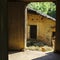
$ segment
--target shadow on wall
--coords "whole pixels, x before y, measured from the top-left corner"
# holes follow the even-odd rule
[[[60,54],[55,53],[51,52],[49,54],[48,52],[46,56],[45,56],[33,59],[31,60],[60,60]]]
[[[24,51],[22,50],[10,50],[9,49],[8,54],[13,54],[18,53]]]
[[[19,53],[21,51],[8,51],[8,54],[12,54]]]

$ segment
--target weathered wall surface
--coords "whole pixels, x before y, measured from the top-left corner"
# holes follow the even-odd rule
[[[18,49],[19,50],[24,48],[24,18],[25,20],[24,16],[25,17],[24,13],[25,15],[25,7],[24,3],[20,2],[22,3],[18,2],[9,2],[8,5],[8,41],[9,49]],[[23,7],[23,8],[22,9],[22,7]]]
[[[27,26],[28,30],[28,33],[27,34],[29,40],[30,36],[30,25],[37,25],[37,39],[40,40],[44,41],[45,42],[50,45],[51,43],[52,34],[53,30],[56,30],[51,28],[52,26],[53,28],[56,24],[55,21],[52,20],[37,14],[29,13],[28,11],[28,16],[27,14],[28,18],[27,22],[28,21],[27,23],[29,24],[27,24],[28,28]]]

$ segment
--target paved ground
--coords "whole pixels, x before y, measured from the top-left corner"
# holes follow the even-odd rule
[[[50,52],[46,52],[34,51],[27,51],[29,50],[22,52],[13,52],[8,54],[8,60],[60,60],[60,55],[55,53]]]

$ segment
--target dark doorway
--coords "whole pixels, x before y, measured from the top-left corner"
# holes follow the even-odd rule
[[[53,50],[55,48],[55,44],[56,36],[56,32],[52,32],[52,38],[51,45],[53,46]]]
[[[30,25],[30,38],[35,39],[37,38],[37,26],[35,25]]]
[[[56,36],[56,32],[52,32],[52,37],[55,37]]]

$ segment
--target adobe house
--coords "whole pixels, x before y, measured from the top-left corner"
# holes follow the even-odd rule
[[[23,48],[24,50],[25,46],[25,20],[26,22],[25,18],[26,20],[25,15],[25,9],[28,3],[32,2],[30,1],[36,1],[34,2],[39,1],[40,3],[40,0],[13,0],[15,1],[11,0],[8,0],[8,4],[7,5],[7,0],[1,0],[1,5],[0,5],[2,8],[0,10],[1,14],[0,15],[1,19],[0,20],[0,29],[1,27],[0,32],[0,49],[1,47],[0,52],[1,56],[0,57],[1,60],[7,60],[8,59],[7,56],[7,49],[8,51],[7,46],[9,47],[9,50],[13,48],[15,50],[19,50]],[[59,21],[60,17],[60,12],[57,12],[57,16],[56,25],[57,23],[56,28],[56,36],[55,49],[54,51],[56,52],[60,52],[60,19]],[[57,10],[60,11],[60,8],[59,10],[60,6],[60,4],[59,6],[60,2],[56,2],[58,3],[57,6],[58,7]],[[49,0],[52,1],[56,1],[54,0]],[[43,0],[46,1],[48,0]],[[7,7],[8,5],[8,9]]]
[[[52,39],[52,35],[54,38],[55,34],[53,34],[57,31],[55,31],[56,25],[56,19],[53,18],[47,15],[33,9],[29,8],[27,8],[27,39],[32,39],[39,40],[49,45],[51,45]]]

